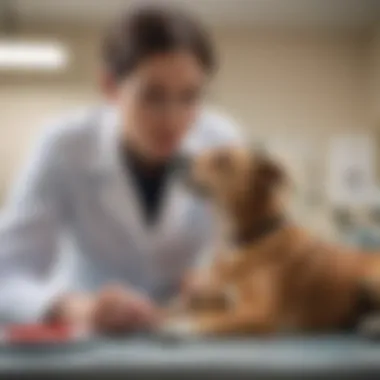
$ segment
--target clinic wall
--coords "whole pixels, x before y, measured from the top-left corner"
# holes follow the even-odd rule
[[[261,31],[246,29],[236,30],[219,29],[214,31],[222,62],[219,74],[210,94],[210,102],[229,114],[241,124],[244,132],[251,140],[283,135],[306,136],[314,142],[323,141],[329,135],[341,130],[363,128],[363,118],[365,93],[364,78],[366,74],[365,43],[362,35],[319,34],[287,32]],[[68,70],[56,75],[15,75],[9,72],[0,74],[0,122],[2,135],[0,141],[0,179],[2,188],[6,189],[10,179],[23,163],[30,144],[45,121],[72,108],[98,101],[95,79],[98,66],[96,58],[101,34],[101,30],[45,30],[29,27],[22,32],[31,36],[47,36],[62,40],[71,48],[72,62]],[[322,159],[320,165],[325,165]]]
[[[378,129],[380,129],[380,24],[375,28],[371,42],[371,70],[370,74],[371,92],[371,116]]]
[[[254,32],[250,34],[228,33],[220,35],[223,65],[215,91],[217,102],[235,114],[254,137],[293,132],[295,133],[323,135],[336,131],[362,127],[365,66],[366,62],[366,43],[364,38],[338,35],[334,36],[320,36],[294,34],[282,35],[256,35]]]
[[[83,84],[67,83],[58,83],[60,84],[49,83],[42,84],[31,82],[13,84],[0,85],[0,128],[1,133],[0,140],[0,200],[7,190],[15,175],[23,165],[25,161],[25,157],[36,139],[41,129],[48,123],[57,119],[57,115],[68,112],[69,110],[77,108],[90,102],[96,101],[96,96],[90,87]]]

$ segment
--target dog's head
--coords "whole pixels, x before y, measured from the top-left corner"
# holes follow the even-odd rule
[[[192,188],[209,199],[231,217],[247,221],[254,217],[262,218],[279,211],[283,204],[282,200],[287,181],[284,169],[280,165],[263,153],[253,152],[239,148],[223,147],[208,151],[196,157],[192,162],[189,169],[189,181]]]

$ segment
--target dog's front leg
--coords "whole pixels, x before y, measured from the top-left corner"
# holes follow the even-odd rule
[[[168,335],[185,336],[231,335],[252,334],[268,334],[276,330],[277,325],[276,323],[279,316],[277,282],[270,272],[265,271],[261,272],[256,272],[254,278],[248,278],[246,283],[241,284],[241,286],[238,290],[233,304],[225,310],[192,312],[176,317],[167,319],[159,327],[160,332]]]
[[[160,327],[159,332],[165,335],[184,337],[201,336],[215,336],[238,335],[256,335],[269,334],[275,331],[276,327],[274,319],[274,313],[261,310],[253,310],[244,309],[240,310],[228,311],[220,313],[213,313],[178,317],[180,318],[169,319]]]
[[[194,328],[198,335],[216,335],[220,336],[227,335],[256,335],[269,334],[275,330],[275,326],[272,315],[266,312],[259,310],[241,310],[229,313],[225,313],[219,316],[207,316],[199,317]]]

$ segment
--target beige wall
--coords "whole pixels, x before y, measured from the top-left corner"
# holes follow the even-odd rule
[[[222,68],[212,90],[213,102],[240,122],[246,134],[253,140],[270,136],[303,136],[315,144],[320,168],[324,168],[323,151],[326,136],[346,129],[369,128],[369,124],[364,126],[364,115],[368,100],[365,78],[368,74],[368,42],[363,36],[321,34],[317,35],[288,32],[236,30],[215,30],[215,36],[221,56]],[[96,54],[100,31],[39,31],[33,34],[54,36],[68,43],[72,50],[73,62],[68,71],[58,75],[34,77],[28,75],[18,76],[7,73],[0,76],[0,121],[2,137],[0,141],[0,178],[5,185],[24,160],[25,154],[32,139],[45,120],[68,109],[96,101],[97,97],[94,79],[97,67]],[[310,152],[308,148],[297,155]]]
[[[371,116],[376,124],[380,129],[380,24],[374,31],[373,39],[371,41],[371,70],[370,74],[371,92]]]
[[[217,87],[217,98],[220,103],[238,117],[253,134],[263,135],[281,132],[309,133],[313,135],[321,135],[334,131],[361,126],[363,108],[363,82],[366,59],[364,54],[365,44],[362,39],[349,36],[303,36],[295,34],[252,34],[247,33],[226,34],[220,36],[224,64]]]
[[[1,127],[0,146],[0,185],[3,192],[15,174],[24,163],[26,155],[40,129],[44,127],[47,122],[55,119],[62,113],[68,112],[73,109],[92,101],[95,97],[92,91],[83,85],[69,84],[47,84],[43,85],[31,82],[31,83],[11,85],[12,84],[0,85],[0,123]]]

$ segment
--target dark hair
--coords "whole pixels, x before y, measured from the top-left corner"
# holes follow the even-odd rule
[[[129,74],[139,63],[155,54],[168,52],[179,49],[184,49],[193,53],[208,74],[212,73],[216,65],[215,53],[209,35],[200,23],[184,10],[171,7],[146,5],[131,9],[122,15],[121,19],[111,29],[106,37],[103,47],[103,59],[107,70],[118,80]]]

